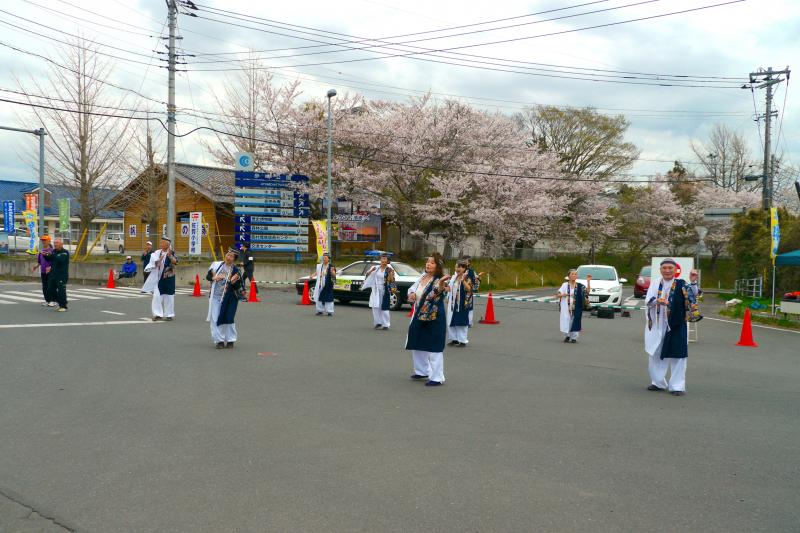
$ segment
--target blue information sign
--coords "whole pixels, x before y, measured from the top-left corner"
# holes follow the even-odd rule
[[[11,234],[15,232],[15,201],[4,201],[3,204],[4,228],[4,232]]]
[[[235,176],[234,203],[235,215],[235,229],[237,246],[247,243],[252,251],[301,252],[308,251],[308,218],[310,214],[308,194],[298,192],[297,187],[309,181],[308,177],[300,175],[276,174],[258,172],[236,171]]]

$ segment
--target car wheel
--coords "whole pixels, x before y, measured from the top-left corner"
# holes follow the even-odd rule
[[[124,246],[121,245],[119,248],[119,252],[120,254],[124,254]]]
[[[392,293],[394,294],[390,294],[390,303],[389,301],[390,310],[395,311],[400,310],[402,307],[403,301],[397,293]]]
[[[107,254],[109,253],[109,250],[107,246],[104,246],[104,253]]]

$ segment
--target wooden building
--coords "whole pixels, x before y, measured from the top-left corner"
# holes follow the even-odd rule
[[[217,254],[234,244],[234,171],[230,169],[175,163],[176,213],[174,246],[178,253],[188,254],[189,247],[188,228],[190,212],[202,212],[204,227],[201,249],[204,256],[210,254],[209,241]],[[157,248],[160,235],[165,231],[167,220],[167,176],[166,165],[157,165],[142,172],[117,196],[113,203],[115,208],[124,209],[124,221],[125,249],[132,252],[143,249],[146,241],[152,241]]]

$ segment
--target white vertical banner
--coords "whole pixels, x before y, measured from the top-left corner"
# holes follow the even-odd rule
[[[201,255],[202,239],[202,212],[190,212],[189,233],[189,255]]]

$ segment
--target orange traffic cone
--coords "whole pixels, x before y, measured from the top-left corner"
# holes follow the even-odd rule
[[[493,293],[489,292],[486,313],[485,317],[478,322],[484,324],[499,324],[499,321],[495,320],[492,294]]]
[[[309,285],[307,279],[304,284],[304,287],[301,301],[298,305],[312,305],[312,303],[310,299],[309,290]]]
[[[257,283],[255,280],[251,280],[250,289],[248,299],[248,303],[259,303],[262,301],[258,298],[257,291]]]
[[[758,345],[753,338],[751,321],[750,310],[749,308],[746,308],[745,313],[744,320],[742,324],[742,328],[740,337],[739,342],[735,345],[739,346],[750,347],[758,347]]]
[[[113,269],[109,269],[109,275],[106,288],[111,289],[115,289],[114,271]]]
[[[199,277],[196,273],[196,277],[193,292],[192,297],[202,297],[201,287]]]

